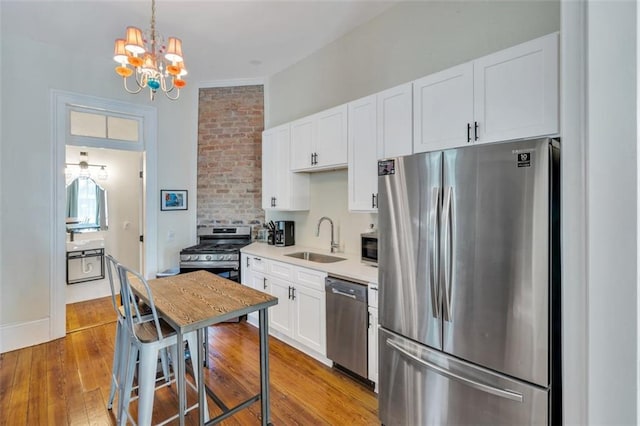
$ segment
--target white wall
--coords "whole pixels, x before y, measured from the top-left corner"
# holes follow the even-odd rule
[[[587,225],[588,359],[588,420],[590,424],[638,424],[637,402],[638,394],[638,268],[637,264],[638,254],[638,129],[637,83],[638,79],[637,48],[638,35],[637,2],[627,0],[615,2],[588,1],[587,22],[587,87],[588,99],[586,137]]]
[[[329,224],[323,222],[320,229],[320,236],[316,237],[317,224],[320,218],[324,216],[331,218],[334,223],[335,240],[341,244],[340,251],[353,254],[360,254],[360,234],[366,232],[371,224],[377,225],[377,214],[353,213],[348,213],[347,174],[346,169],[311,174],[311,185],[310,210],[301,212],[267,212],[267,220],[295,220],[295,234],[296,244],[308,247],[329,250],[331,241]]]
[[[429,1],[425,2],[402,2],[372,20],[292,66],[270,77],[267,88],[269,115],[267,128],[398,85],[449,67],[558,30],[560,26],[559,1]]]
[[[148,94],[130,95],[123,92],[121,79],[115,74],[110,49],[79,53],[7,33],[5,25],[0,25],[2,108],[2,136],[0,176],[2,198],[12,200],[0,204],[0,226],[2,230],[0,268],[0,352],[48,340],[52,332],[49,327],[50,307],[49,281],[51,274],[51,245],[55,228],[50,217],[54,204],[52,179],[64,179],[62,173],[54,176],[51,129],[50,90],[55,89],[149,105]],[[158,188],[186,189],[195,194],[195,166],[197,139],[197,90],[193,84],[182,91],[180,100],[173,102],[160,97],[152,104],[158,107],[158,131],[157,152]],[[170,215],[158,213],[158,270],[177,265],[178,251],[195,240],[195,205],[191,203],[188,211]],[[10,20],[24,21],[23,26],[30,26],[29,16],[15,15],[10,3],[2,2],[1,23]],[[174,240],[168,243],[166,237],[169,229],[174,231]],[[148,271],[151,276],[157,271]]]

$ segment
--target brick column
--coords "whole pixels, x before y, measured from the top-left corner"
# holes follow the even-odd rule
[[[264,222],[264,212],[261,207],[261,134],[264,128],[264,104],[263,85],[199,89],[197,201],[197,225],[224,225],[245,224],[258,225]]]

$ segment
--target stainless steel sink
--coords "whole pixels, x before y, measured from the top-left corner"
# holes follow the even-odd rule
[[[295,252],[285,255],[287,256],[300,259],[321,263],[331,263],[345,260],[344,258],[316,253],[310,252]]]

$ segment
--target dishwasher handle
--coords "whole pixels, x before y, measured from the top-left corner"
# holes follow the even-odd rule
[[[355,300],[357,298],[355,294],[351,294],[343,292],[334,288],[331,288],[332,293],[335,294],[351,298]]]
[[[334,295],[337,297],[347,297],[358,302],[367,303],[367,286],[360,284],[339,279],[332,277],[327,277],[325,280],[325,289],[327,296]]]

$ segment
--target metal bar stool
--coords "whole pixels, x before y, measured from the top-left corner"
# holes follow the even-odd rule
[[[111,254],[105,255],[106,260],[107,274],[111,292],[112,304],[117,316],[114,354],[113,359],[110,392],[107,407],[111,411],[116,394],[124,380],[125,376],[124,359],[128,354],[129,340],[129,335],[124,331],[125,321],[125,314],[124,307],[118,303],[117,296],[117,291],[115,283],[115,277],[120,281],[120,276],[117,270],[118,262]],[[133,317],[136,322],[147,321],[151,319],[150,315],[145,316],[141,314],[138,304],[133,304]],[[164,376],[169,380],[169,369],[167,355],[166,351],[161,351],[160,355],[162,368]],[[116,411],[116,419],[118,421],[122,407],[123,397],[118,398],[118,407]],[[119,282],[121,289],[123,284]]]
[[[158,354],[162,349],[169,349],[174,360],[179,356],[184,356],[183,346],[178,344],[175,331],[164,321],[158,317],[152,293],[145,279],[138,273],[119,263],[117,267],[122,287],[121,292],[125,315],[124,330],[128,335],[129,344],[127,354],[124,359],[126,372],[120,392],[122,401],[120,416],[120,424],[124,426],[128,418],[133,422],[129,410],[129,405],[132,400],[133,376],[136,366],[138,366],[138,426],[146,426],[151,424],[156,378],[156,373]],[[147,304],[151,310],[150,320],[138,322],[133,320],[132,313],[135,309],[135,299],[129,280],[133,277],[143,284],[146,291]],[[195,372],[200,367],[197,348],[197,331],[185,334],[185,339],[188,343],[191,355],[190,359]],[[194,374],[196,381],[195,385],[186,380],[192,388],[197,390],[198,375]],[[166,423],[178,417],[177,414],[159,424]],[[209,420],[208,409],[205,405],[205,420]],[[187,412],[197,407],[197,403],[187,408]],[[161,387],[174,382],[175,378]]]

